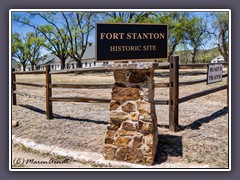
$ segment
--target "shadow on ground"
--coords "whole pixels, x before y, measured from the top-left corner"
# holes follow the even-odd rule
[[[155,164],[160,164],[167,161],[167,160],[169,156],[178,157],[182,157],[183,153],[182,148],[182,136],[178,136],[165,134],[162,134],[158,135],[158,144],[156,157]]]
[[[160,164],[164,162],[166,162],[169,157],[182,157],[183,153],[182,146],[182,136],[171,135],[165,134],[159,134],[158,137],[158,145],[156,157],[156,164]],[[222,109],[218,111],[217,111],[210,115],[206,117],[198,119],[195,121],[185,126],[181,126],[180,124],[178,129],[179,131],[183,131],[186,129],[196,130],[200,128],[203,124],[208,123],[218,118],[227,114],[228,112],[228,106],[227,106]],[[158,123],[158,127],[165,128],[169,128],[169,126],[167,125],[159,125]]]
[[[156,156],[155,164],[160,164],[167,161],[169,157],[181,157],[183,156],[182,137],[182,136],[173,135],[165,134],[159,134],[158,137],[158,145],[157,149]],[[227,106],[222,109],[218,111],[217,111],[210,115],[206,117],[198,119],[195,121],[187,125],[183,126],[179,125],[179,131],[183,131],[186,129],[190,129],[195,130],[200,128],[203,124],[208,123],[212,121],[217,119],[219,117],[226,115],[228,112],[228,106]],[[63,119],[77,121],[94,123],[107,125],[108,123],[109,122],[99,120],[83,119],[67,116],[59,115],[54,113],[53,115],[54,119],[60,119],[65,120]],[[19,106],[26,108],[35,112],[40,113],[45,115],[46,113],[44,110],[37,108],[33,106],[29,105],[20,104]],[[169,126],[167,125],[159,125],[158,123],[158,127],[169,128]]]
[[[203,124],[208,123],[212,121],[217,119],[218,118],[227,114],[228,112],[228,106],[224,107],[224,108],[220,110],[215,112],[209,116],[202,118],[199,119],[188,125],[184,126],[180,126],[179,129],[181,131],[182,131],[186,129],[196,130],[200,128]]]
[[[198,119],[195,121],[189,124],[184,126],[180,125],[178,127],[178,131],[184,131],[186,129],[196,130],[200,128],[203,124],[208,123],[212,121],[217,119],[218,118],[227,114],[228,112],[228,106],[224,107],[223,109],[219,110],[208,116]],[[162,125],[158,124],[158,127],[163,128],[169,129],[169,125]]]
[[[101,124],[107,125],[108,123],[109,122],[99,120],[85,119],[78,118],[69,116],[65,116],[54,113],[53,114],[53,118],[56,119],[60,119],[65,120],[63,119],[75,121],[88,122],[92,123]],[[47,112],[43,110],[30,105],[19,104],[19,106],[20,106],[33,111],[38,113],[43,114],[45,115],[46,113]]]

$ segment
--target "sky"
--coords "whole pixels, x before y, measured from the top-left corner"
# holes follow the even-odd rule
[[[18,23],[12,21],[11,26],[12,24],[12,29],[11,31],[12,33],[17,32],[21,34],[26,34],[28,32],[33,30],[34,29],[28,26],[25,26]],[[31,22],[37,25],[43,25],[48,23],[43,19],[39,17],[35,17],[31,19]],[[207,12],[194,12],[194,13],[196,16],[204,18],[209,13]],[[208,49],[213,47],[214,40],[212,39],[205,44],[205,49]],[[94,29],[90,35],[89,40],[89,41],[93,43],[95,42],[95,31]],[[26,16],[26,11],[24,12],[12,12],[12,16],[15,15]],[[47,50],[43,49],[42,50],[42,55],[49,53]],[[209,27],[211,27],[211,20],[207,21]],[[181,48],[180,46],[179,48]]]
[[[19,23],[14,22],[12,21],[11,25],[12,30],[11,31],[12,33],[17,32],[21,34],[27,34],[29,32],[33,31],[33,28],[25,25],[23,25]],[[48,24],[45,20],[40,17],[36,16],[35,17],[31,19],[31,22],[36,25],[40,25],[39,26]],[[24,12],[12,12],[11,14],[13,18],[13,15],[27,16],[27,17],[29,16],[26,11]],[[89,38],[89,42],[94,43],[95,39],[95,31],[92,31]],[[44,49],[42,49],[42,55],[50,53],[50,52]]]

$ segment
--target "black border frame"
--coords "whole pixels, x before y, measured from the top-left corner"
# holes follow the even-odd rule
[[[45,168],[44,167],[44,169],[45,169]],[[65,168],[64,167],[64,169],[65,169]],[[207,169],[208,169],[208,168],[207,167]],[[220,167],[220,169],[221,169],[221,168]]]

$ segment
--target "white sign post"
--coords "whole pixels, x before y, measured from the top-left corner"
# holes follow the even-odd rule
[[[210,64],[208,65],[207,80],[207,84],[209,84],[217,82],[221,82],[222,80],[222,64]]]

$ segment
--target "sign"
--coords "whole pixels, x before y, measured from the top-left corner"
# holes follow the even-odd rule
[[[218,82],[222,81],[222,64],[218,64],[214,63],[215,64],[210,64],[208,65],[207,80],[207,84]]]
[[[124,24],[124,23],[120,24],[106,23],[96,23],[96,61],[118,61],[135,60],[133,61],[142,60],[156,60],[160,59],[167,58],[168,54],[168,25],[152,24],[132,24],[128,23]]]

